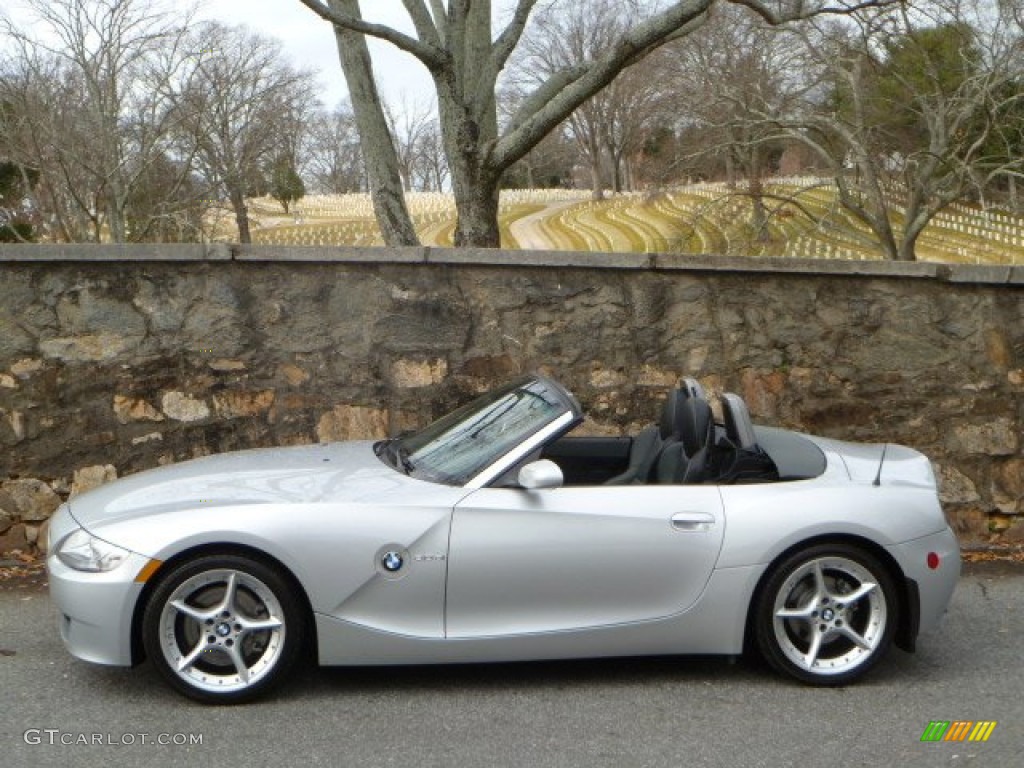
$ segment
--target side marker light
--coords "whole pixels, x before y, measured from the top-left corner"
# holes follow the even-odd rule
[[[158,569],[162,565],[162,561],[154,559],[150,559],[139,572],[134,580],[137,583],[146,583]]]

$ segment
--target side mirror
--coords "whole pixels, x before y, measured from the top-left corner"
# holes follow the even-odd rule
[[[528,490],[537,490],[562,487],[564,480],[563,474],[559,466],[552,461],[544,459],[532,462],[522,467],[518,475],[518,482],[521,487]]]

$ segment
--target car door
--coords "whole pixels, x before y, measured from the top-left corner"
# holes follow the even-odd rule
[[[446,636],[475,637],[555,631],[643,621],[682,612],[697,600],[709,578],[722,544],[725,523],[721,496],[716,486],[579,486],[544,490],[486,488],[475,491],[455,506],[451,528],[446,599]]]

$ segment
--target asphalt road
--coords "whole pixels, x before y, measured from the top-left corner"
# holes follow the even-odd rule
[[[41,587],[8,582],[0,585],[0,766],[232,766],[686,766],[801,766],[1014,766],[1024,763],[1024,565],[969,565],[943,628],[922,638],[915,656],[894,650],[865,682],[843,689],[814,689],[790,683],[758,667],[716,658],[667,658],[454,667],[308,670],[274,698],[242,707],[214,708],[191,703],[165,688],[147,665],[134,670],[100,668],[73,660],[62,647],[54,627],[54,610]],[[987,743],[921,743],[922,733],[931,720],[993,720],[999,722]],[[202,744],[163,746],[151,743],[163,734],[201,736]],[[114,744],[80,744],[84,737]]]

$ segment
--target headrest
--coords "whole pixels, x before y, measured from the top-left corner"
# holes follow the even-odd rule
[[[736,446],[745,450],[753,450],[757,444],[756,438],[748,408],[742,398],[732,393],[724,393],[721,399],[724,423],[727,436]]]
[[[669,392],[663,408],[659,427],[661,440],[680,439],[680,432],[681,407],[686,398],[684,391],[672,388]]]
[[[709,405],[705,400],[694,397],[690,397],[683,402],[680,409],[680,436],[687,456],[692,457],[699,451],[705,448],[712,440],[714,428],[713,414]]]
[[[701,384],[695,379],[691,377],[686,377],[682,380],[681,387],[687,397],[707,400],[705,391]]]

